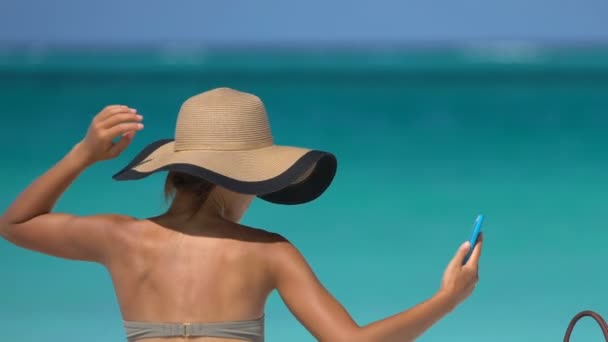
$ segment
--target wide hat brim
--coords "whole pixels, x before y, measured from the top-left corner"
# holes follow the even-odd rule
[[[251,194],[269,202],[281,204],[302,204],[316,199],[329,187],[336,173],[337,161],[333,153],[297,147],[274,145],[257,149],[237,151],[215,150],[192,150],[174,151],[174,139],[164,139],[149,144],[124,168],[112,177],[116,180],[137,180],[160,171],[179,171],[203,178],[213,183],[239,193]]]

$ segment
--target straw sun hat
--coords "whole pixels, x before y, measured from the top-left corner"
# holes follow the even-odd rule
[[[217,88],[191,97],[183,103],[178,115],[174,139],[162,139],[148,145],[123,169],[112,177],[116,180],[133,180],[140,179],[159,171],[178,171],[198,176],[235,192],[255,195],[267,201],[282,204],[299,204],[311,201],[320,196],[330,185],[335,175],[337,164],[335,156],[328,152],[299,147],[275,145],[264,105],[260,99],[255,95],[228,88]]]

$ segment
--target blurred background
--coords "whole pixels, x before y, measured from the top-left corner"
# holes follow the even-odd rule
[[[95,165],[82,175],[61,199],[56,210],[82,214],[117,212],[144,218],[164,210],[161,174],[136,182],[115,182],[110,178],[144,146],[158,138],[171,138],[179,105],[189,96],[222,85],[257,94],[266,103],[276,143],[330,150],[338,156],[339,166],[334,185],[318,201],[293,208],[257,201],[243,223],[283,233],[299,247],[325,285],[347,308],[359,324],[366,324],[406,309],[430,297],[438,288],[444,267],[469,234],[476,214],[485,213],[485,246],[478,287],[470,299],[418,339],[424,342],[465,341],[469,342],[560,341],[572,315],[587,308],[608,317],[606,262],[608,241],[606,188],[608,108],[608,3],[604,0],[419,1],[193,1],[158,2],[138,0],[75,1],[5,0],[0,1],[0,125],[1,183],[0,210],[4,210],[25,186],[55,163],[84,135],[91,119],[106,104],[122,103],[137,108],[146,118],[146,128],[120,158]],[[4,341],[105,341],[125,341],[121,318],[109,276],[99,265],[63,260],[20,249],[2,240],[0,244],[0,339]],[[267,304],[267,341],[314,341],[290,313],[275,292]],[[601,341],[596,323],[587,318],[578,324],[571,341]]]

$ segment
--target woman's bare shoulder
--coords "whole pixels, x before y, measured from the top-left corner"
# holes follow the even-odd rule
[[[294,259],[301,259],[303,258],[296,246],[286,237],[279,233],[260,228],[254,228],[248,227],[247,230],[249,231],[248,236],[246,239],[251,242],[255,242],[255,245],[259,246],[259,250],[267,257],[270,264],[275,268],[282,263],[293,263]]]
[[[133,230],[138,228],[139,225],[135,224],[143,221],[135,217],[123,214],[108,213],[106,214],[100,214],[93,216],[97,219],[111,226],[116,234],[122,234],[129,233]]]
[[[128,215],[115,213],[102,213],[98,214],[87,216],[89,220],[96,220],[99,222],[111,223],[118,224],[122,224],[134,222],[138,220],[137,218]]]
[[[117,246],[118,246],[135,241],[141,237],[141,233],[145,230],[145,224],[146,220],[140,219],[136,217],[123,214],[110,213],[106,214],[99,214],[94,216],[99,220],[102,221],[111,228],[111,234]]]
[[[278,233],[265,229],[256,227],[246,226],[241,225],[242,229],[239,232],[239,236],[246,240],[250,242],[254,242],[268,244],[273,244],[286,242],[287,240],[285,237]]]

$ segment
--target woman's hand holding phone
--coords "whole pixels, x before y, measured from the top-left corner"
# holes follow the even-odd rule
[[[483,234],[479,233],[475,247],[471,246],[470,241],[466,241],[460,246],[455,255],[448,265],[444,273],[439,293],[447,296],[451,300],[455,306],[461,303],[471,295],[479,279],[478,270],[478,265],[483,246]],[[465,264],[465,259],[471,248],[474,248],[468,260]]]

